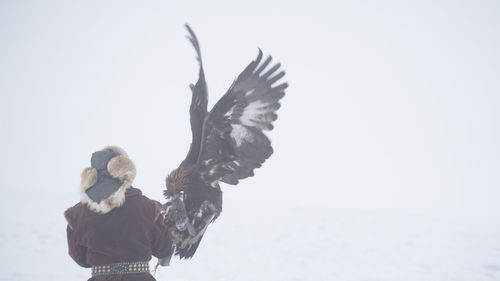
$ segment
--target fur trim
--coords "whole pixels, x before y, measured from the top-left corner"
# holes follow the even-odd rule
[[[83,191],[87,190],[87,189],[95,184],[97,180],[97,170],[89,167],[83,170],[81,176],[81,182],[80,186]]]
[[[128,182],[132,183],[136,175],[136,171],[134,163],[125,155],[120,155],[111,159],[107,165],[107,169],[111,176],[115,178],[119,179],[123,182]]]
[[[136,174],[136,169],[134,164],[128,157],[124,150],[116,146],[108,146],[102,150],[110,149],[120,154],[111,159],[108,163],[107,168],[108,171],[111,176],[120,180],[122,184],[117,191],[116,191],[107,198],[98,203],[92,200],[85,191],[96,183],[97,179],[97,170],[93,168],[88,168],[84,169],[81,176],[80,195],[81,202],[89,207],[89,209],[97,213],[105,214],[113,209],[121,206],[125,201],[125,194],[127,189],[131,186]]]
[[[117,191],[112,194],[107,198],[98,203],[89,198],[87,194],[84,190],[81,190],[81,202],[89,207],[89,209],[97,213],[105,214],[109,212],[113,209],[119,207],[125,203],[125,193],[127,189],[131,186],[129,183],[123,183]]]

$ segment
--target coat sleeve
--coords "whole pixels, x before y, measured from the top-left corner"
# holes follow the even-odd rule
[[[174,247],[172,238],[163,220],[163,216],[161,213],[161,205],[159,202],[153,201],[155,205],[155,217],[153,222],[152,237],[152,255],[167,262],[171,259],[174,251]]]
[[[68,250],[69,254],[74,261],[79,265],[83,267],[92,267],[86,263],[86,258],[87,250],[84,246],[79,244],[77,240],[76,234],[73,228],[72,223],[71,214],[70,208],[65,212],[65,216],[68,223],[67,228],[67,234]]]

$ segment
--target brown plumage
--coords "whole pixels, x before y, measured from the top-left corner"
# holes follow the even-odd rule
[[[195,85],[191,85],[192,97],[190,109],[190,119],[192,135],[192,142],[187,156],[177,169],[173,170],[167,177],[165,195],[167,199],[166,207],[172,233],[178,236],[176,254],[181,258],[190,258],[195,252],[209,223],[216,219],[222,210],[222,193],[219,186],[220,182],[236,185],[240,180],[254,175],[254,169],[260,167],[273,153],[270,141],[264,131],[273,129],[273,123],[277,118],[276,112],[280,106],[279,100],[284,97],[287,84],[279,82],[284,76],[284,72],[279,70],[280,64],[271,64],[272,59],[269,55],[264,61],[260,49],[256,59],[251,62],[236,79],[227,92],[214,106],[210,112],[207,111],[208,93],[198,40],[190,27],[186,25],[189,34],[188,38],[195,49],[199,66],[199,79]]]
[[[167,190],[165,191],[165,195],[174,194],[175,194],[183,190],[186,190],[189,186],[189,176],[188,178],[189,173],[188,168],[180,167],[174,170],[167,176],[166,181]]]

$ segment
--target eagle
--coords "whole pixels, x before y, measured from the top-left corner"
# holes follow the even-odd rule
[[[199,68],[198,81],[190,85],[192,96],[189,112],[192,135],[192,141],[186,157],[177,168],[170,172],[166,178],[164,213],[165,221],[174,239],[175,255],[182,259],[192,258],[209,224],[218,218],[222,210],[222,194],[220,183],[237,185],[240,180],[254,176],[254,169],[259,168],[273,153],[270,139],[264,133],[273,129],[273,122],[277,120],[277,111],[280,107],[280,101],[284,96],[288,83],[282,82],[285,72],[280,70],[281,64],[272,62],[272,57],[268,56],[263,60],[263,52],[259,49],[257,57],[247,65],[237,77],[224,95],[218,100],[210,111],[207,110],[208,94],[199,42],[191,27],[186,24],[187,37],[194,48]]]

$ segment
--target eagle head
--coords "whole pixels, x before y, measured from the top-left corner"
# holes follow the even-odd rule
[[[222,199],[220,198],[222,194],[218,185],[215,188],[207,185],[200,177],[195,167],[181,166],[170,173],[166,179],[166,189],[164,192],[165,197],[172,200],[176,198],[181,198],[186,205],[187,211],[193,211],[193,209],[197,209],[202,205],[205,200],[207,200],[215,204],[218,209],[222,210]]]
[[[163,194],[167,197],[173,197],[179,195],[185,191],[189,189],[189,171],[183,167],[179,167],[171,172],[166,179],[166,189]]]

